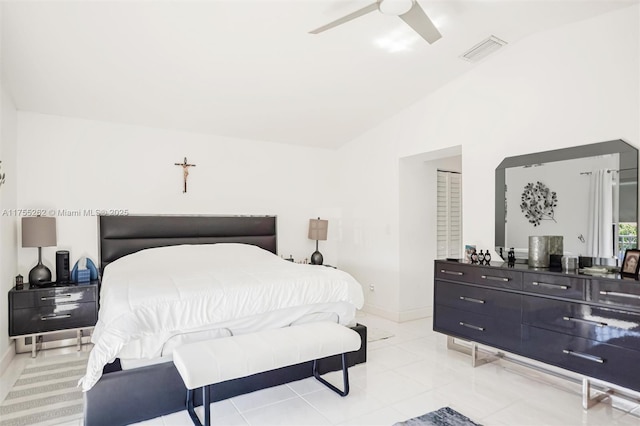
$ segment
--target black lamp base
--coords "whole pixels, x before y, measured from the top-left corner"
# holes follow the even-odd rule
[[[322,254],[318,251],[316,250],[311,256],[311,264],[318,265],[322,265],[323,263],[323,258]]]
[[[52,278],[51,272],[43,263],[38,263],[29,273],[29,281],[30,285],[37,285],[43,283],[50,283]]]

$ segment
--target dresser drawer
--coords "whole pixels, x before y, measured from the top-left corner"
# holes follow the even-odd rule
[[[435,267],[435,276],[440,279],[447,280],[471,283],[500,288],[505,288],[517,290],[522,290],[522,272],[501,268],[494,268],[483,266],[450,262],[436,262]]]
[[[525,291],[547,295],[574,299],[581,300],[585,300],[586,294],[586,288],[584,279],[575,277],[556,275],[544,274],[528,273],[524,275],[523,284],[523,290]]]
[[[583,338],[563,334],[523,325],[522,336],[522,351],[528,357],[594,378],[613,383],[633,390],[640,391],[640,369],[637,368],[640,352],[614,346]]]
[[[592,279],[591,296],[592,301],[599,303],[615,305],[621,305],[630,307],[636,310],[640,311],[640,282],[633,280],[619,280],[611,281]]]
[[[523,300],[523,323],[540,328],[581,337],[613,345],[640,351],[640,314],[613,308],[592,306],[524,295]]]
[[[494,290],[470,286],[462,284],[456,284],[449,282],[435,281],[435,303],[466,311],[475,312],[480,314],[497,316],[503,319],[518,322],[521,320],[521,295],[498,290]]]
[[[71,303],[92,302],[96,300],[96,286],[79,286],[77,287],[69,287],[26,290],[12,293],[12,309],[35,308],[45,306],[52,306],[65,303]]]
[[[38,308],[20,309],[13,309],[12,315],[10,335],[15,336],[83,327],[89,327],[94,326],[97,320],[97,310],[95,301],[85,303],[68,303],[55,306],[43,306]]]
[[[440,262],[436,261],[434,270],[436,278],[470,283],[474,283],[474,270],[475,266],[467,264],[451,262]]]
[[[488,345],[497,348],[517,352],[520,344],[520,321],[515,321],[505,320],[501,318],[457,309],[441,305],[436,304],[434,308],[434,330],[449,335]]]

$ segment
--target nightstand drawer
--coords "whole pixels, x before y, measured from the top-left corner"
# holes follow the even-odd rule
[[[44,306],[39,308],[21,309],[13,309],[12,316],[10,335],[15,336],[40,333],[43,332],[94,326],[97,320],[97,311],[95,302],[88,302],[86,303],[68,303],[55,306]]]
[[[461,284],[456,284],[449,282],[435,281],[435,299],[437,303],[465,311],[469,311],[487,315],[491,315],[499,317],[505,320],[520,322],[521,318],[521,295],[502,291],[493,290]]]
[[[35,308],[45,306],[52,306],[60,304],[71,303],[94,302],[96,299],[96,290],[95,286],[79,286],[75,287],[69,287],[38,289],[33,289],[22,291],[16,291],[12,296],[12,309]]]

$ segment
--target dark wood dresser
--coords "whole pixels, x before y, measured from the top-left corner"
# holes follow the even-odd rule
[[[640,359],[640,281],[620,278],[616,273],[600,276],[549,270],[532,269],[519,264],[509,268],[506,263],[490,266],[435,260],[434,330],[450,336],[485,345],[561,368],[584,376],[588,394],[589,378],[640,392],[640,370],[637,366]]]

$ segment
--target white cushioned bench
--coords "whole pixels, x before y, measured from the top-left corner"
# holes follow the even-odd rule
[[[210,426],[210,387],[214,384],[313,360],[313,376],[341,396],[346,396],[349,391],[348,370],[346,353],[361,349],[361,337],[357,332],[345,326],[329,322],[317,322],[261,331],[253,333],[204,341],[183,345],[173,350],[173,361],[187,388],[187,408],[195,425],[202,425],[194,411],[194,389],[203,388],[203,402],[205,414],[205,425]],[[317,368],[317,360],[341,353],[344,390],[339,389],[320,377]]]

